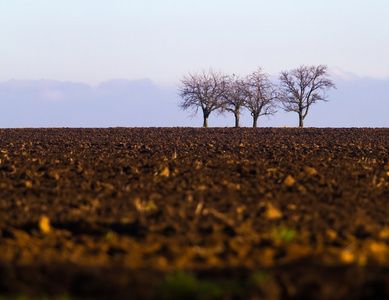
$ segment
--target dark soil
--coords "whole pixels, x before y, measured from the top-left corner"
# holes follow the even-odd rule
[[[214,299],[384,299],[389,297],[389,129],[349,129],[283,128],[239,129],[149,128],[65,129],[0,129],[0,297],[57,297],[101,299],[146,299],[184,297]]]

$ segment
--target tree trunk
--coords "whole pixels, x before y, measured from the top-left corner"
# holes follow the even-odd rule
[[[208,116],[204,115],[203,118],[203,127],[206,128],[208,127]]]
[[[303,128],[303,123],[304,119],[301,113],[299,113],[299,127],[302,128]]]
[[[235,128],[238,128],[239,126],[239,113],[235,113]]]
[[[258,116],[253,116],[253,128],[257,128],[257,124]]]

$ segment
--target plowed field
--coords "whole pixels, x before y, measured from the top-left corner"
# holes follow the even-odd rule
[[[247,128],[137,128],[63,129],[0,129],[0,297],[48,297],[104,299],[376,299],[389,297],[389,129]]]

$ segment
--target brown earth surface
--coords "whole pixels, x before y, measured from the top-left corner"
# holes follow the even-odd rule
[[[63,129],[0,129],[0,297],[65,297],[69,299],[169,299],[173,298],[212,299],[387,299],[389,293],[389,129],[271,128],[133,128]]]

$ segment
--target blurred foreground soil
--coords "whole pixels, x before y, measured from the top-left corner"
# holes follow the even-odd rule
[[[44,129],[0,129],[0,297],[56,297],[99,299],[160,299],[189,297],[202,299],[389,299],[389,129],[271,128],[164,128]]]

